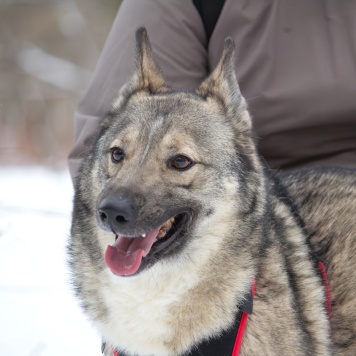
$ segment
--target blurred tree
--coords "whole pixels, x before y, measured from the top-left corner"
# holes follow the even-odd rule
[[[69,0],[61,2],[33,0],[29,1],[13,1],[0,5],[0,164],[45,164],[54,167],[63,167],[66,163],[66,156],[72,145],[73,129],[73,114],[78,101],[88,82],[120,2],[112,0]]]

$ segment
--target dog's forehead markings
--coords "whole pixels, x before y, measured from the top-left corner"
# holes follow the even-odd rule
[[[155,134],[163,124],[164,122],[164,117],[161,115],[159,115],[149,126],[149,130],[148,137],[145,149],[143,154],[142,155],[141,160],[141,164],[143,163],[147,155],[152,142],[152,140]]]

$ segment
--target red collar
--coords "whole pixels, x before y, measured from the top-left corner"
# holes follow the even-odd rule
[[[242,342],[246,327],[249,314],[249,313],[244,311],[242,314],[241,318],[236,337],[234,348],[232,354],[232,356],[238,356],[241,348]],[[251,293],[253,298],[255,294],[256,288],[256,286],[255,281],[253,281]]]

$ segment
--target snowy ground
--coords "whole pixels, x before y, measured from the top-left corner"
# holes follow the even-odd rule
[[[70,289],[68,269],[66,265],[65,247],[69,234],[72,196],[73,192],[68,172],[55,172],[39,167],[33,168],[0,168],[0,356],[100,356],[100,339],[82,313]]]

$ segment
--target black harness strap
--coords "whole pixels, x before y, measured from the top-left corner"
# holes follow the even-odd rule
[[[191,352],[186,354],[185,356],[231,356],[233,351],[243,311],[252,315],[253,303],[252,291],[247,297],[243,305],[239,309],[235,316],[235,320],[231,327],[215,338],[208,340],[204,340],[195,348]]]

